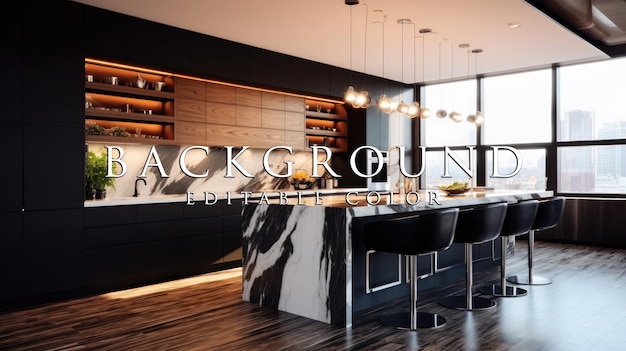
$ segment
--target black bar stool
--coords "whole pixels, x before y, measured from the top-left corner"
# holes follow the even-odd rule
[[[540,201],[538,207],[537,214],[528,236],[528,275],[526,276],[516,275],[508,277],[507,280],[513,283],[525,285],[546,285],[552,283],[551,279],[533,275],[533,261],[534,239],[534,233],[537,231],[549,229],[555,227],[560,221],[564,208],[565,198],[559,196],[544,201]]]
[[[386,325],[405,330],[415,330],[419,328],[432,328],[441,326],[446,322],[445,318],[437,314],[417,311],[417,256],[447,249],[452,244],[459,210],[454,208],[417,215],[373,222],[365,225],[364,238],[366,249],[405,255],[409,256],[410,284],[410,308],[408,312],[402,312],[382,317],[381,322]]]
[[[439,300],[440,304],[446,307],[454,308],[464,310],[470,310],[485,309],[493,307],[497,304],[493,299],[472,295],[473,283],[473,259],[472,254],[473,244],[483,243],[497,238],[501,231],[507,208],[507,203],[497,203],[466,210],[462,210],[459,214],[455,235],[454,242],[465,244],[466,282],[466,291],[465,295],[453,295],[444,297]]]
[[[501,242],[501,251],[500,284],[495,284],[482,287],[477,290],[483,293],[498,297],[517,297],[527,295],[527,290],[513,286],[507,286],[506,273],[506,258],[508,242],[508,237],[525,234],[529,232],[534,222],[538,207],[539,201],[535,200],[528,200],[508,205],[502,229],[500,234]]]

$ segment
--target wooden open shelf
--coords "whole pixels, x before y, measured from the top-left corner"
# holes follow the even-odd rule
[[[305,132],[308,145],[323,145],[327,146],[334,152],[347,152],[348,149],[347,144],[348,133],[347,114],[342,104],[334,104],[327,102],[308,99],[306,103],[309,108],[305,113],[306,119],[306,127]],[[320,112],[317,111],[317,106],[320,106]]]

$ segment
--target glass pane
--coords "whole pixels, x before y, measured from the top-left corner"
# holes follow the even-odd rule
[[[626,71],[626,59],[615,59],[607,61],[563,67],[559,69],[559,96],[558,141],[605,140],[626,138],[626,122],[623,104],[626,93],[626,84],[623,79],[619,79],[615,74]]]
[[[546,149],[516,149],[521,155],[518,166],[518,160],[512,152],[505,150],[498,151],[497,167],[498,167],[497,173],[504,176],[514,173],[516,167],[520,167],[519,173],[511,177],[501,178],[492,178],[494,165],[493,158],[493,151],[489,150],[486,155],[487,169],[487,174],[486,185],[495,189],[524,190],[546,190]]]
[[[467,115],[475,113],[477,95],[476,88],[477,80],[466,80],[464,81],[431,85],[427,85],[424,90],[423,106],[429,108],[431,112],[430,118],[422,120],[422,130],[425,137],[422,142],[422,146],[432,147],[476,145],[476,126],[472,123],[466,121]],[[448,117],[444,118],[440,118],[436,117],[436,111],[440,109],[445,109],[449,115],[453,111],[461,113],[463,120],[457,123]]]
[[[551,87],[552,77],[550,69],[484,78],[484,105],[483,110],[484,120],[483,127],[485,144],[502,145],[551,141],[551,112],[552,100]]]
[[[561,147],[558,150],[558,172],[559,176],[558,183],[560,192],[584,193],[626,193],[626,145],[608,145],[606,146],[583,146]]]
[[[442,185],[447,185],[456,181],[461,182],[466,182],[471,185],[471,179],[468,174],[465,173],[462,168],[451,159],[449,159],[448,166],[448,173],[451,177],[444,177],[445,171],[445,160],[443,151],[426,151],[426,165],[424,175],[422,176],[425,180],[425,187],[428,189],[436,188]],[[466,149],[451,150],[460,161],[463,166],[472,170],[469,161],[469,151]]]

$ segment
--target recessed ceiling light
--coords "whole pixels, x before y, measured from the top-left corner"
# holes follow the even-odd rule
[[[399,24],[412,24],[412,23],[411,19],[398,19],[397,22]]]
[[[470,46],[469,44],[465,43],[461,44],[459,44],[458,47],[461,48],[469,48]]]
[[[475,54],[480,53],[484,52],[483,51],[483,49],[477,48],[478,49],[474,49],[470,51]]]
[[[513,29],[517,29],[522,27],[522,25],[518,22],[511,22],[507,24],[508,28]]]
[[[420,29],[419,32],[419,33],[424,34],[432,33],[432,29],[430,28],[422,28],[424,29]]]

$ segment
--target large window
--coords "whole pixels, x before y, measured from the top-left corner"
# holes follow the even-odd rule
[[[485,117],[484,129],[484,142],[488,145],[504,145],[526,143],[551,142],[551,136],[552,76],[550,70],[540,70],[535,71],[485,78],[484,82],[483,113]]]
[[[422,101],[424,106],[428,107],[431,111],[431,116],[421,121],[422,139],[421,145],[427,147],[425,173],[422,179],[422,186],[432,188],[458,181],[471,183],[470,177],[463,171],[462,167],[468,167],[475,171],[469,161],[469,151],[464,147],[477,145],[476,126],[466,121],[466,116],[477,111],[477,80],[465,80],[456,82],[429,85],[425,87]],[[446,158],[443,150],[445,145],[454,149],[450,153],[458,159],[458,164],[450,157]],[[460,113],[461,118],[458,122],[449,117],[452,112]],[[446,116],[442,118],[436,116],[437,110],[446,110]]]
[[[467,115],[476,111],[477,92],[477,84],[475,79],[456,82],[430,85],[426,86],[423,99],[424,105],[431,110],[431,117],[422,121],[423,139],[422,146],[433,147],[476,145],[476,127],[472,124],[466,122],[465,119]],[[445,109],[447,113],[456,112],[460,113],[463,117],[462,122],[456,122],[448,117],[440,118],[436,117],[436,111],[440,109]]]
[[[500,149],[497,154],[497,159],[494,163],[493,151],[489,150],[486,156],[487,179],[486,185],[495,189],[535,190],[546,190],[546,149],[515,149],[522,156],[518,158],[513,152],[506,149]],[[492,177],[497,174],[501,177]],[[497,167],[494,173],[494,166]]]
[[[607,61],[563,67],[559,69],[558,124],[558,141],[577,141],[622,139],[626,138],[626,113],[624,107],[624,99],[626,95],[626,83],[618,72],[626,72],[626,59],[616,59]]]
[[[558,191],[567,193],[620,194],[626,193],[626,114],[623,103],[626,92],[626,84],[617,74],[626,71],[626,59],[614,59],[606,61],[563,67],[559,69],[559,86],[557,123]]]
[[[432,187],[450,181],[471,181],[465,172],[452,163],[450,170],[451,178],[442,178],[444,145],[456,150],[463,162],[469,162],[462,150],[465,146],[476,146],[476,150],[486,150],[483,158],[478,157],[478,167],[474,169],[489,187],[500,189],[549,189],[561,194],[623,196],[626,192],[626,108],[622,107],[626,91],[626,84],[619,74],[626,71],[626,58],[481,78],[477,80],[430,85],[422,91],[424,104],[433,111],[433,116],[421,123],[421,145],[428,147],[426,172],[421,186]],[[455,123],[448,118],[438,119],[434,112],[440,108],[459,111],[465,116],[477,109],[483,112],[484,122],[479,129],[467,122]],[[491,146],[511,147],[519,152],[515,155],[510,152],[500,152],[495,164]],[[547,174],[556,174],[556,180],[547,178]],[[495,175],[508,175],[504,177],[491,177]],[[522,167],[515,173],[517,165]]]

